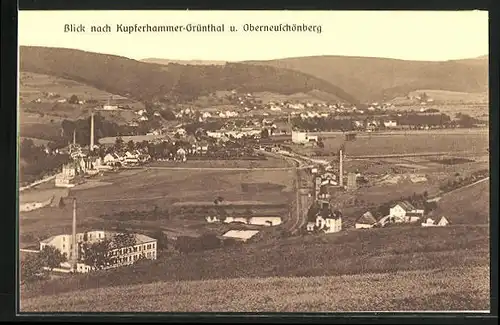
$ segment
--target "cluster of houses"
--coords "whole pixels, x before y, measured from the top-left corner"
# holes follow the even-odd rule
[[[376,227],[383,227],[392,223],[415,223],[424,220],[424,210],[415,208],[412,204],[407,201],[401,201],[391,207],[388,215],[383,217],[378,220],[368,211],[366,212],[356,221],[355,226],[356,229],[364,229]],[[438,222],[431,218],[427,218],[424,222],[420,222],[422,227],[439,226],[446,226],[450,223],[446,217],[442,216]]]

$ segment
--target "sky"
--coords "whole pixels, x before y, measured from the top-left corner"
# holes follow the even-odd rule
[[[133,59],[156,58],[182,60],[218,60],[227,61],[264,60],[303,56],[330,55],[381,57],[409,60],[439,61],[477,57],[488,54],[488,13],[484,11],[332,11],[19,11],[18,40],[20,45],[45,46],[71,48],[94,52],[118,55]],[[163,32],[135,33],[117,32],[117,24],[130,25],[146,25],[224,24],[226,32]],[[302,25],[321,26],[321,32],[243,32],[244,24],[259,25],[295,24]],[[100,26],[109,24],[112,31],[108,33],[90,33],[90,25]],[[87,32],[64,32],[65,24],[84,25]],[[238,32],[229,32],[229,25],[237,26]]]

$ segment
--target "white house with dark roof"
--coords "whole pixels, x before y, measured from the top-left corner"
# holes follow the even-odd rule
[[[340,211],[334,211],[330,206],[329,202],[325,201],[317,201],[316,206],[312,207],[308,216],[308,222],[306,225],[306,229],[308,232],[317,231],[321,231],[325,233],[333,233],[338,232],[342,230],[342,215]]]
[[[401,201],[396,204],[392,207],[390,209],[389,215],[393,221],[398,223],[401,222],[415,222],[421,219],[424,214],[424,210],[415,208],[412,204],[407,201]]]

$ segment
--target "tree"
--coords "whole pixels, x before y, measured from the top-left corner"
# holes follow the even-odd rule
[[[157,241],[157,247],[159,250],[163,250],[168,249],[169,244],[168,243],[168,238],[166,234],[162,231],[160,230],[153,232],[152,237],[155,238]]]
[[[114,257],[110,256],[109,251],[111,248],[111,240],[107,239],[98,242],[92,243],[81,243],[81,258],[82,262],[90,266],[92,270],[100,270],[114,263]]]
[[[68,103],[71,104],[78,104],[79,100],[77,96],[73,94],[69,99]]]
[[[59,266],[62,262],[66,261],[66,257],[60,251],[60,250],[52,246],[45,246],[41,251],[39,254],[39,257],[43,266],[47,267],[51,270]]]
[[[20,279],[21,283],[29,282],[46,277],[48,273],[43,269],[43,265],[42,260],[37,254],[31,254],[21,261],[20,266]]]
[[[114,147],[115,149],[115,151],[119,151],[123,148],[124,144],[124,142],[122,138],[121,137],[117,137],[115,141]]]
[[[130,140],[127,144],[127,149],[130,151],[134,151],[136,147],[136,146],[133,140]]]
[[[134,234],[124,231],[113,236],[112,243],[112,245],[116,248],[130,247],[136,245],[137,240]]]
[[[176,117],[172,110],[168,109],[167,109],[159,111],[162,118],[168,121],[171,121],[176,119]]]

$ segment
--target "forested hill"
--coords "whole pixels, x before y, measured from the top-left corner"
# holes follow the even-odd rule
[[[245,92],[257,92],[266,91],[284,94],[304,93],[313,90],[318,90],[332,94],[349,103],[358,103],[357,99],[340,88],[327,81],[296,71],[266,66],[251,65],[240,63],[229,63],[225,65],[190,65],[174,64],[162,65],[142,62],[118,56],[94,53],[71,49],[24,46],[20,47],[20,70],[56,76],[81,82],[105,91],[140,100],[161,100],[165,98],[180,100],[190,100],[217,90],[230,90],[234,89]]]
[[[462,60],[442,61],[413,61],[382,58],[339,56],[313,56],[261,61],[247,61],[243,63],[269,66],[302,72],[322,79],[331,82],[362,101],[389,100],[398,96],[406,96],[409,92],[421,89],[431,89],[473,93],[486,92],[488,88],[488,56]]]

